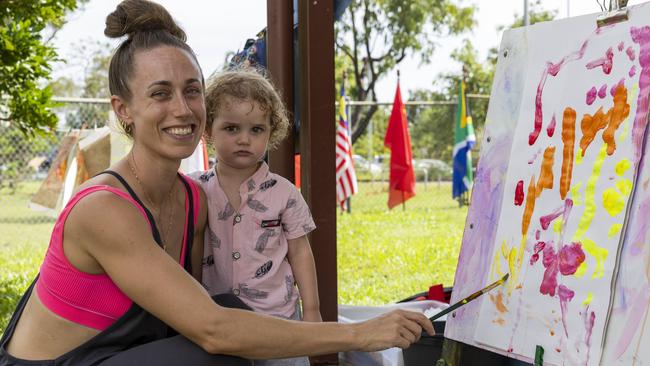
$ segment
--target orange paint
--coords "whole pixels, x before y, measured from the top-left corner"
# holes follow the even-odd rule
[[[603,140],[607,145],[607,154],[611,156],[616,149],[615,137],[615,133],[624,119],[628,117],[630,110],[630,106],[627,102],[627,90],[623,84],[619,84],[616,89],[613,99],[614,99],[614,105],[608,112],[610,119],[609,124],[603,133]]]
[[[497,310],[501,313],[505,313],[509,311],[508,310],[506,306],[504,305],[503,300],[503,295],[500,291],[497,295],[494,295],[490,294],[489,296],[491,300],[495,305]]]
[[[545,189],[552,189],[554,180],[553,169],[554,160],[555,148],[554,146],[550,146],[545,149],[542,164],[540,170],[540,176],[537,182],[536,193],[536,199],[540,196],[544,188]]]
[[[550,335],[553,336],[555,335],[555,332],[552,330],[550,330]]]
[[[560,194],[563,201],[566,197],[567,193],[570,189],[574,159],[575,129],[576,111],[568,106],[564,111],[562,125],[563,157],[560,181]]]
[[[522,236],[526,237],[534,209],[535,204],[537,196],[536,193],[535,176],[533,175],[529,184],[528,191],[526,199],[526,203],[522,219]]]
[[[580,141],[580,146],[582,153],[583,158],[587,148],[591,143],[594,139],[596,134],[598,131],[607,127],[610,117],[609,112],[605,115],[601,106],[594,115],[585,114],[581,121],[581,128],[583,135]]]
[[[496,318],[498,319],[494,319],[493,322],[494,323],[502,326],[505,325],[505,320],[501,318]]]

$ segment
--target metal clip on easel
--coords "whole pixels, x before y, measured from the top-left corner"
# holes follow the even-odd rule
[[[610,0],[609,10],[605,12],[597,17],[597,26],[600,27],[609,25],[628,20],[628,13],[627,4],[628,0]]]

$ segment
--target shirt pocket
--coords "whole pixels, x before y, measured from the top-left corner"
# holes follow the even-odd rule
[[[269,253],[270,251],[274,251],[278,249],[281,243],[282,225],[281,217],[278,215],[274,215],[267,213],[261,213],[254,215],[252,219],[254,224],[253,237],[253,250],[259,253]]]

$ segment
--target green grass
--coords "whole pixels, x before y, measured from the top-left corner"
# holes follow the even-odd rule
[[[374,305],[391,303],[417,293],[428,290],[430,284],[441,283],[447,286],[452,286],[467,208],[458,208],[456,201],[452,200],[449,183],[429,183],[426,187],[418,183],[416,196],[406,202],[406,211],[399,207],[388,212],[387,203],[386,183],[360,183],[360,192],[352,198],[352,214],[337,214],[339,304]],[[20,186],[15,194],[11,195],[6,191],[0,191],[0,334],[4,329],[18,300],[37,272],[48,244],[53,221],[27,208],[28,199],[38,188],[38,183],[28,183]],[[31,220],[50,220],[44,223],[29,223]]]
[[[2,333],[13,312],[16,304],[37,273],[48,243],[54,220],[28,208],[27,203],[32,194],[38,189],[40,183],[34,182],[21,183],[13,195],[9,190],[0,190],[0,321],[0,333]]]
[[[388,304],[426,290],[433,284],[440,283],[446,286],[452,285],[467,212],[467,208],[458,208],[457,202],[451,199],[451,187],[449,183],[429,183],[425,190],[424,184],[418,184],[416,189],[417,195],[406,202],[405,211],[399,206],[388,212],[386,203],[387,199],[386,184],[360,184],[360,192],[352,198],[352,214],[338,214],[337,230],[338,291],[340,304],[365,305]]]

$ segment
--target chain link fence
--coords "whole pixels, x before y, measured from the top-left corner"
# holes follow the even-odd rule
[[[0,208],[0,224],[25,224],[54,223],[54,215],[30,208],[30,203],[43,184],[49,174],[57,174],[56,169],[50,170],[56,157],[62,142],[69,131],[82,128],[88,129],[105,126],[109,117],[110,105],[108,100],[94,99],[58,98],[59,105],[55,110],[60,122],[59,129],[50,135],[28,138],[15,127],[10,124],[0,125]]]

